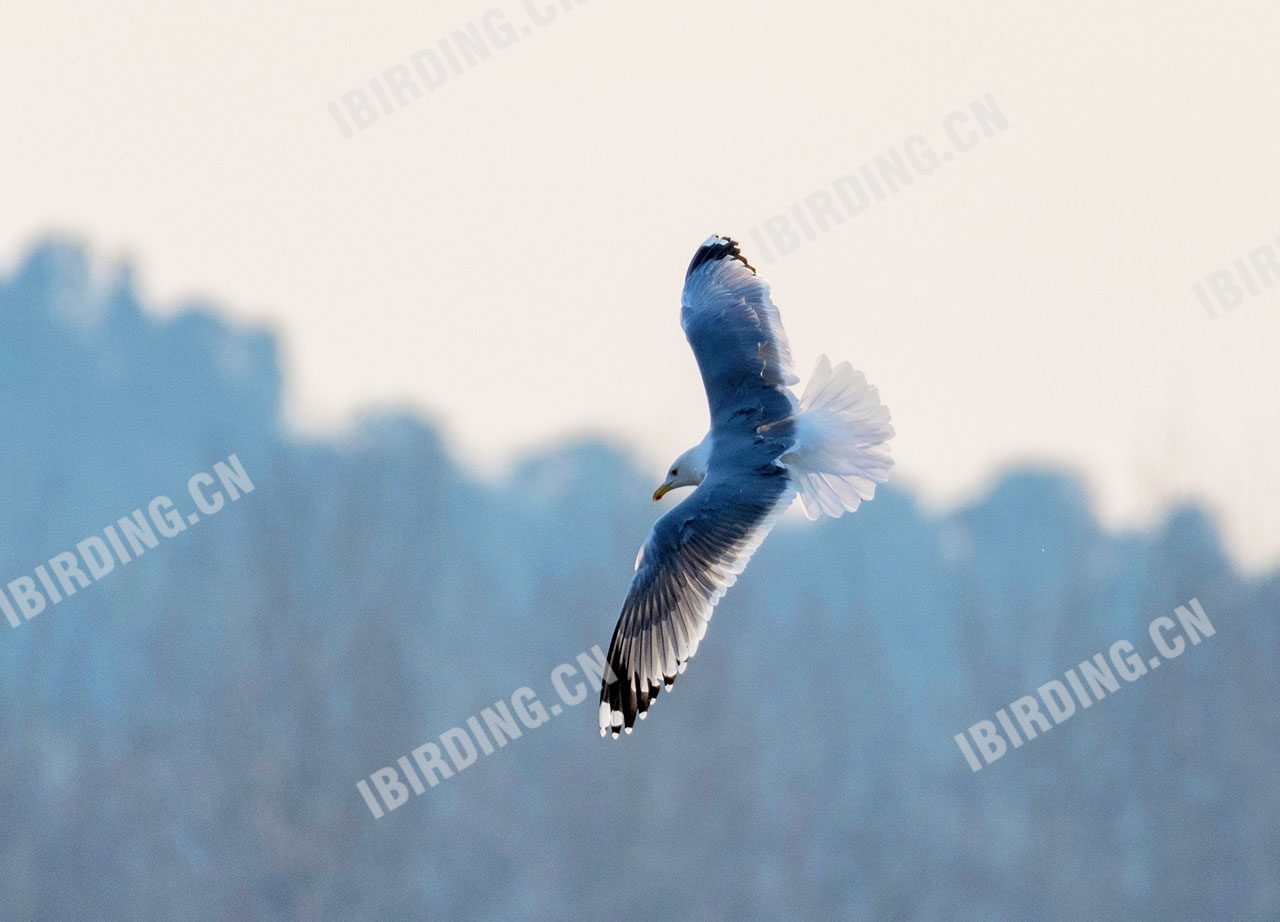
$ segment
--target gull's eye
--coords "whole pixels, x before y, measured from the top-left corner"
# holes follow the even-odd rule
[[[670,472],[670,476],[674,476],[677,475],[677,468],[672,468]]]

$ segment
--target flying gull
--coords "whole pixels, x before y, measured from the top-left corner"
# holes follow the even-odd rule
[[[668,690],[696,652],[714,608],[784,511],[797,495],[809,520],[855,511],[861,501],[873,499],[875,484],[885,482],[892,463],[887,442],[894,434],[888,409],[880,403],[877,389],[846,362],[835,366],[823,355],[799,400],[789,388],[798,383],[779,313],[770,299],[769,289],[731,239],[714,235],[700,246],[686,272],[680,321],[699,368],[710,408],[711,428],[701,442],[675,459],[653,497],[656,502],[673,489],[694,485],[694,491],[657,521],[636,558],[635,571],[609,649],[599,711],[600,734],[630,732],[664,688]]]

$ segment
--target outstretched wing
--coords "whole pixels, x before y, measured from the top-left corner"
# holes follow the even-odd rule
[[[728,238],[713,235],[698,249],[687,271],[682,298],[681,324],[698,363],[710,407],[713,431],[733,424],[735,416],[742,418],[745,408],[753,408],[758,415],[754,420],[743,420],[755,426],[791,415],[793,399],[785,389],[799,381],[793,369],[789,346],[778,311],[770,299],[769,288],[741,254],[737,244]]]
[[[599,714],[601,734],[630,732],[638,715],[642,718],[663,687],[669,688],[698,648],[716,603],[734,582],[792,498],[794,489],[784,468],[772,465],[762,470],[744,470],[710,475],[692,494],[655,523],[637,561],[637,567],[609,648]]]
[[[742,256],[735,241],[713,235],[698,249],[687,271],[682,301],[681,323],[699,366],[711,411],[712,449],[707,477],[696,490],[657,522],[643,547],[608,653],[599,714],[601,733],[629,731],[695,653],[717,602],[734,582],[795,493],[789,474],[776,460],[794,445],[795,398],[787,388],[797,381],[779,314],[769,298],[769,288]]]

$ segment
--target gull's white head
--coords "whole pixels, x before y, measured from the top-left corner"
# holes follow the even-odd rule
[[[677,457],[668,470],[666,480],[654,491],[653,498],[655,503],[673,489],[688,486],[696,486],[702,483],[706,475],[711,452],[711,438],[709,432],[699,444],[687,450]]]

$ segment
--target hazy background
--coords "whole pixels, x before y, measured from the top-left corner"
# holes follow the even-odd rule
[[[1144,533],[1101,530],[1079,480],[1051,471],[1011,471],[977,501],[940,518],[899,487],[886,489],[851,517],[780,525],[720,607],[695,663],[632,736],[602,741],[592,698],[375,821],[354,783],[528,684],[549,706],[551,668],[609,639],[638,547],[653,520],[649,473],[614,446],[577,440],[525,458],[501,482],[477,481],[452,458],[437,429],[408,414],[371,414],[343,438],[299,442],[281,430],[275,341],[195,310],[161,322],[139,304],[126,278],[96,289],[79,249],[46,243],[0,286],[0,433],[0,570],[7,582],[163,492],[187,508],[186,479],[234,450],[256,490],[0,639],[0,919],[310,920],[631,918],[649,912],[690,919],[1079,919],[1081,915],[1150,920],[1274,920],[1280,910],[1280,802],[1277,798],[1280,574],[1252,580],[1237,572],[1203,511],[1183,507]],[[1147,652],[1146,624],[1197,596],[1218,632],[1180,657],[973,775],[951,737],[1121,638]]]
[[[8,137],[0,183],[0,259],[12,266],[36,233],[75,232],[101,257],[134,259],[141,287],[162,312],[192,296],[213,297],[235,316],[282,329],[290,425],[329,432],[361,408],[393,402],[437,415],[468,464],[503,465],[518,447],[551,445],[569,433],[609,432],[658,469],[703,434],[707,420],[694,364],[677,326],[678,293],[691,251],[711,232],[738,236],[915,132],[937,139],[943,116],[990,91],[1011,129],[767,270],[804,375],[822,350],[865,369],[896,415],[899,480],[942,502],[972,497],[1009,460],[1049,460],[1082,471],[1107,523],[1150,524],[1173,498],[1197,497],[1222,518],[1232,551],[1254,568],[1280,559],[1280,519],[1264,497],[1280,494],[1280,427],[1268,423],[1280,396],[1273,351],[1280,338],[1280,289],[1211,322],[1190,291],[1192,283],[1278,236],[1276,151],[1280,149],[1280,9],[1262,2],[1144,8],[1096,1],[1053,10],[1034,5],[679,3],[590,2],[346,141],[325,106],[485,13],[488,3],[437,0],[353,8],[338,4],[227,4],[205,11],[129,1],[104,8],[52,1],[8,12],[0,36],[1,117]],[[496,6],[518,25],[529,20],[520,1]]]
[[[1259,920],[1280,917],[1279,683],[1280,435],[1276,423],[1278,288],[1210,320],[1190,285],[1276,237],[1280,12],[1259,3],[1145,14],[1098,3],[1068,9],[647,4],[590,1],[347,141],[326,105],[486,12],[483,3],[184,10],[123,3],[110,10],[53,3],[5,14],[0,36],[4,145],[0,214],[0,583],[9,581],[234,451],[258,485],[254,494],[0,638],[0,919],[210,920],[688,918]],[[371,818],[353,784],[525,684],[548,696],[550,668],[610,636],[665,462],[703,434],[706,403],[676,316],[683,269],[709,232],[743,236],[792,204],[917,133],[943,145],[942,118],[990,92],[1011,127],[766,270],[804,375],[821,351],[863,367],[895,414],[895,482],[852,517],[816,525],[784,521],[724,603],[681,688],[630,738],[600,741],[592,705],[575,708],[381,820]],[[952,735],[1196,596],[1218,635],[975,776]]]

